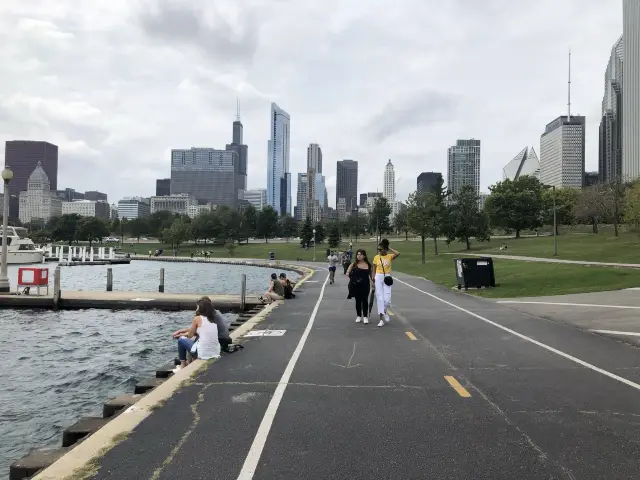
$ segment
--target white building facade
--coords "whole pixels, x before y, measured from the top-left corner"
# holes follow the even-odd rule
[[[161,211],[168,211],[172,213],[183,215],[187,215],[189,207],[198,204],[197,200],[193,195],[185,194],[173,194],[168,196],[154,196],[150,197],[150,213],[152,214]]]
[[[395,199],[396,195],[395,190],[395,170],[390,158],[385,166],[384,177],[383,192],[383,196],[387,201],[391,208],[390,220],[396,216],[398,208]]]
[[[622,95],[622,176],[624,181],[630,181],[640,178],[640,0],[623,0],[623,23],[624,61]]]
[[[243,199],[253,206],[257,211],[261,211],[267,204],[267,189],[254,189],[252,190],[247,190],[243,191]]]
[[[49,179],[40,162],[38,162],[36,167],[29,177],[27,184],[27,190],[20,192],[19,199],[19,219],[21,223],[25,224],[37,221],[47,222],[53,218],[62,215],[62,201],[57,196],[55,191],[51,191]]]
[[[585,153],[585,116],[561,116],[548,124],[540,139],[540,170],[539,179],[543,184],[560,188],[568,187],[575,188],[582,188],[584,181]]]
[[[62,214],[76,214],[85,217],[96,217],[106,219],[110,219],[111,207],[107,202],[102,201],[80,200],[75,200],[70,202],[62,202]]]
[[[125,219],[130,220],[148,217],[150,213],[150,207],[148,201],[148,199],[140,197],[125,197],[118,202],[118,218],[122,220]]]
[[[503,179],[515,180],[521,176],[528,175],[538,177],[540,170],[540,164],[539,159],[533,147],[526,147],[503,168]]]

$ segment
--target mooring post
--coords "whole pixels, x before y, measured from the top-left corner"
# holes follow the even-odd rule
[[[113,290],[113,276],[112,267],[108,267],[107,270],[107,280],[106,291],[110,291],[109,292]]]
[[[61,280],[60,276],[61,274],[61,270],[59,266],[57,266],[54,271],[53,294],[53,307],[56,311],[59,307],[60,297]]]
[[[165,289],[165,270],[164,268],[160,268],[159,281],[159,287],[158,291],[161,293],[164,293]]]
[[[245,311],[246,299],[246,274],[242,274],[241,281],[241,311],[243,312]]]

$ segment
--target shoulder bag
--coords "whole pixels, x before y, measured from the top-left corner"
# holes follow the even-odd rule
[[[392,286],[394,281],[391,275],[387,275],[384,266],[384,264],[382,256],[379,256],[380,265],[381,265],[383,271],[384,277],[384,284],[388,286]]]

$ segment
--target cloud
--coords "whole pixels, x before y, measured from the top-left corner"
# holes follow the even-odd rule
[[[291,114],[291,177],[305,169],[307,144],[321,144],[330,205],[335,201],[335,162],[347,157],[359,161],[359,192],[382,190],[385,163],[391,158],[396,168],[397,198],[403,200],[415,187],[415,178],[421,171],[446,171],[446,151],[459,137],[482,139],[481,189],[501,179],[501,168],[526,145],[537,147],[545,125],[566,110],[567,50],[573,46],[573,111],[587,114],[587,168],[596,169],[599,119],[604,72],[612,46],[622,29],[621,1],[581,0],[556,1],[464,0],[366,0],[181,0],[32,0],[20,2],[0,2],[0,153],[9,139],[40,139],[59,144],[59,187],[105,191],[114,202],[124,196],[154,194],[155,180],[170,175],[169,149],[208,146],[222,148],[229,142],[239,96],[245,141],[249,147],[249,187],[266,187],[266,149],[269,132],[269,104],[274,101]]]

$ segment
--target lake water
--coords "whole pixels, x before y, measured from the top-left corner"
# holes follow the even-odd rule
[[[210,263],[143,261],[133,261],[128,265],[102,265],[61,267],[61,289],[79,291],[106,291],[107,268],[113,268],[113,291],[158,292],[160,268],[165,268],[165,292],[178,293],[240,294],[242,273],[247,275],[247,293],[263,293],[268,286],[270,273],[283,271],[268,268]],[[19,266],[9,266],[9,276],[12,288],[16,289],[17,274]],[[50,286],[53,281],[53,272],[57,264],[52,262],[41,265],[35,265],[49,268]],[[300,276],[294,272],[286,271],[287,276],[294,281]]]
[[[192,317],[190,312],[84,310],[78,311],[29,311],[8,309],[0,311],[0,351],[5,352],[0,374],[0,479],[8,478],[9,464],[35,448],[60,445],[62,431],[83,416],[101,415],[103,402],[120,394],[130,394],[139,379],[155,375],[155,369],[177,355],[176,341],[171,338],[171,332],[188,325]],[[209,263],[186,263],[135,261],[128,265],[113,265],[114,291],[157,291],[159,268],[165,268],[165,291],[180,293],[239,293],[241,274],[246,273],[248,292],[258,293],[265,290],[271,270],[263,268]],[[62,267],[61,278],[62,290],[105,290],[107,266]],[[15,290],[18,266],[9,269],[12,286]],[[297,279],[295,272],[286,272],[290,278]],[[51,279],[55,264],[49,264]],[[228,321],[235,317],[228,313]]]

